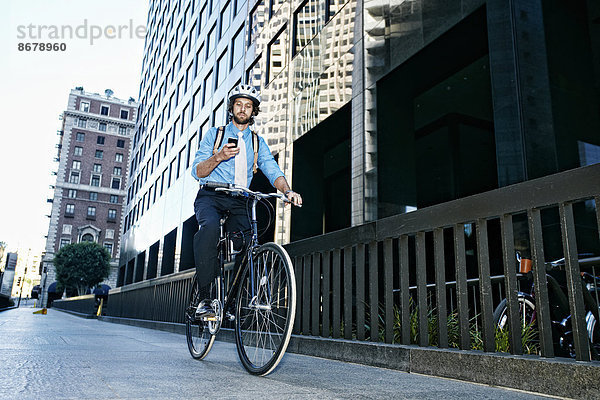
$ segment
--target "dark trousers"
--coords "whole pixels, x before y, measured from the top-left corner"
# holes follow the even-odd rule
[[[206,293],[209,286],[220,273],[217,256],[218,256],[217,246],[219,238],[219,221],[224,215],[229,214],[225,226],[226,230],[235,235],[234,245],[236,249],[245,249],[249,242],[250,220],[247,199],[240,197],[236,197],[206,189],[200,189],[194,203],[194,210],[199,229],[195,235],[193,243],[196,271],[201,292]],[[235,266],[239,268],[243,252],[237,256]]]

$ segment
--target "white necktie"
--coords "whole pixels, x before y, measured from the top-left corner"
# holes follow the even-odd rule
[[[247,166],[246,147],[242,132],[238,132],[238,147],[240,148],[240,152],[235,156],[235,175],[234,184],[240,186],[247,187]]]

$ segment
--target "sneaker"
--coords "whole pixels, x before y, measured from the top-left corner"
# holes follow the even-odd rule
[[[215,317],[216,315],[215,311],[211,305],[212,301],[213,300],[206,299],[202,301],[201,301],[198,306],[195,313],[195,317],[198,319],[199,318],[206,318]]]

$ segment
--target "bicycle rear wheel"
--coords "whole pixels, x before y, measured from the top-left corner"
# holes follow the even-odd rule
[[[535,301],[531,296],[520,293],[517,298],[519,308],[518,312],[520,324],[520,328],[523,350],[525,354],[539,354],[539,341],[537,327],[535,305]],[[494,311],[493,316],[494,325],[500,330],[505,331],[511,329],[509,322],[507,299],[503,299]]]
[[[195,317],[196,308],[201,300],[196,275],[192,283],[191,291],[189,301],[187,305],[185,313],[186,333],[186,337],[189,351],[192,357],[199,360],[203,359],[211,349],[215,339],[215,335],[211,334],[212,326],[215,322],[210,322],[198,320]],[[211,285],[210,292],[212,298],[218,298],[217,291],[217,280]]]
[[[272,243],[268,243],[260,247],[253,258],[254,272],[252,277],[249,265],[243,273],[236,301],[236,322],[235,329],[238,354],[242,363],[249,373],[256,375],[265,375],[271,372],[280,362],[288,346],[295,317],[296,295],[295,279],[291,261],[286,251],[279,245]],[[254,283],[254,296],[252,289],[252,283]]]

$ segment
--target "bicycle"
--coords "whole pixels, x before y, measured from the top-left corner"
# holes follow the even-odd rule
[[[231,195],[245,197],[251,201],[251,236],[248,247],[243,254],[234,250],[232,237],[225,229],[226,216],[220,219],[220,237],[218,243],[218,258],[221,273],[210,287],[210,294],[213,299],[212,305],[217,315],[213,317],[196,319],[195,312],[201,299],[198,292],[197,277],[193,279],[190,297],[185,312],[187,347],[194,359],[203,360],[211,349],[216,336],[225,320],[236,321],[234,330],[238,355],[245,369],[252,374],[262,376],[267,375],[275,369],[281,360],[288,346],[295,317],[296,303],[296,282],[291,260],[284,247],[271,242],[259,246],[256,207],[260,201],[270,205],[265,199],[278,198],[289,203],[284,194],[272,193],[266,194],[227,184],[208,182],[206,187]],[[237,271],[232,271],[234,275],[233,280],[227,279],[226,272],[233,270],[235,256],[245,257]],[[231,311],[233,305],[235,310]]]
[[[564,259],[545,263],[547,280],[554,351],[557,356],[576,358],[569,303],[567,297],[566,278],[564,268]],[[587,272],[581,272],[581,278],[586,315],[585,320],[590,347],[591,359],[600,360],[600,324],[597,323],[599,307],[598,297],[600,290],[600,278]],[[535,334],[537,330],[537,319],[535,289],[531,275],[531,259],[521,258],[517,253],[517,259],[519,266],[520,278],[526,280],[529,284],[529,293],[519,291],[516,296],[519,307],[519,318],[522,328],[533,329],[534,334],[533,341],[539,340]],[[509,329],[509,321],[507,301],[505,297],[496,308],[493,314],[494,325],[501,330]],[[595,263],[599,260],[591,257],[578,260],[582,263],[590,262]]]

